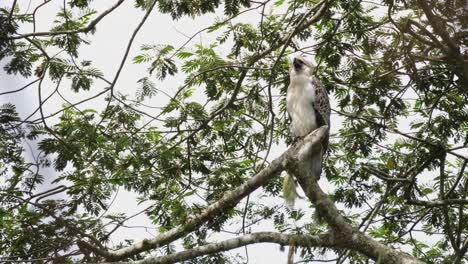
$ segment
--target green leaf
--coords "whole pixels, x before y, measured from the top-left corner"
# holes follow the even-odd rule
[[[194,55],[193,53],[185,51],[181,51],[179,52],[175,55],[179,58],[183,59],[188,58]]]
[[[283,4],[285,1],[286,0],[278,0],[274,2],[275,7],[276,6],[279,6]]]
[[[428,195],[429,194],[434,192],[435,191],[431,188],[428,187],[424,188],[421,190],[421,195],[424,196]]]
[[[394,156],[390,157],[387,161],[387,168],[391,170],[397,169],[396,168],[397,166],[396,161]]]

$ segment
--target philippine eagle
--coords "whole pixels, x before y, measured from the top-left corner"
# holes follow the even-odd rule
[[[330,128],[330,102],[326,91],[322,83],[314,76],[314,65],[303,56],[299,55],[294,58],[290,67],[290,83],[287,92],[286,102],[287,104],[287,111],[291,119],[291,131],[296,138],[302,138],[319,127],[326,125]],[[316,180],[320,178],[323,156],[327,149],[329,140],[328,133],[326,137],[322,142],[321,150],[313,153],[311,157],[311,162],[310,167],[313,175]]]

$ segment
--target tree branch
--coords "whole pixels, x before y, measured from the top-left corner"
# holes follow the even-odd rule
[[[131,262],[119,262],[119,264],[157,264],[181,262],[201,256],[230,250],[251,244],[260,243],[274,243],[286,246],[293,243],[297,246],[306,247],[335,247],[336,245],[334,236],[330,233],[328,233],[321,235],[294,235],[269,232],[258,232],[226,240],[221,242],[213,243],[187,250],[164,256],[152,257],[143,260]]]
[[[368,166],[365,165],[361,167],[364,169],[364,170],[382,180],[390,182],[411,182],[411,179],[409,178],[399,178],[393,177],[390,175],[384,172]]]
[[[410,204],[417,205],[421,205],[427,207],[435,207],[453,205],[468,205],[468,200],[464,199],[447,199],[443,200],[426,201],[420,200],[409,200],[408,203]]]
[[[49,36],[53,36],[67,34],[86,33],[94,29],[97,24],[107,15],[113,11],[125,1],[123,0],[119,0],[116,4],[107,10],[105,11],[95,19],[89,23],[86,27],[76,30],[54,31],[56,32],[38,32],[23,34],[16,36],[9,37],[8,40],[11,40],[24,38],[28,37]]]

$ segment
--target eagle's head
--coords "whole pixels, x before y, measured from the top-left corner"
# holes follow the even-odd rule
[[[312,62],[308,60],[305,56],[301,55],[297,55],[299,56],[294,57],[290,66],[290,74],[299,75],[303,74],[308,76],[312,75],[315,68],[315,67]]]

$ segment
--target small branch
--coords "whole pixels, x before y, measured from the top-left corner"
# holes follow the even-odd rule
[[[382,180],[390,182],[411,182],[411,180],[407,178],[396,178],[382,171],[364,165],[362,168],[366,171]]]
[[[450,196],[455,190],[460,181],[463,177],[465,170],[468,164],[468,160],[465,160],[461,168],[455,181],[450,189],[446,194],[445,196],[447,197],[451,197]]]
[[[11,20],[17,3],[17,0],[14,0],[8,16],[7,21],[9,21],[10,24],[11,22]]]
[[[0,93],[0,96],[8,94],[15,93],[19,92],[27,88],[33,84],[34,84],[41,80],[41,78],[37,78],[39,79],[36,79],[27,84],[22,87],[15,90],[12,90]]]
[[[451,205],[468,205],[468,200],[464,199],[447,199],[443,200],[428,201],[416,200],[408,200],[409,205],[410,204],[417,205],[421,205],[427,207],[437,207]]]
[[[127,44],[124,54],[122,58],[119,66],[109,87],[110,91],[109,99],[105,108],[103,111],[103,115],[101,119],[96,126],[96,130],[108,116],[107,117],[108,110],[112,101],[111,98],[118,99],[114,95],[114,88],[116,84],[122,70],[124,66],[134,41],[138,33],[145,23],[151,13],[157,2],[158,1],[154,0],[148,8],[145,13],[145,14],[137,26],[134,30]]]
[[[94,29],[97,24],[107,15],[113,11],[125,1],[123,0],[119,0],[116,4],[109,9],[105,11],[95,19],[89,23],[86,27],[76,30],[70,30],[51,32],[38,32],[23,34],[16,36],[9,37],[8,40],[20,39],[28,37],[49,36],[53,36],[67,34],[86,33]]]

